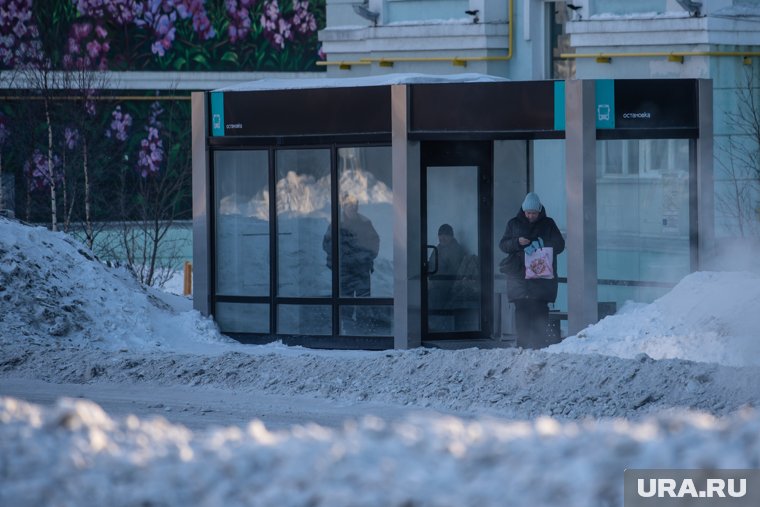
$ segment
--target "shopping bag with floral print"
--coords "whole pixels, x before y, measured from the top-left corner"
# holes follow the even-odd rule
[[[525,279],[550,279],[554,278],[553,263],[553,247],[542,247],[534,250],[533,252],[525,254]]]

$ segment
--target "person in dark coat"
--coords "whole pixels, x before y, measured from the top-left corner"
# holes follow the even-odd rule
[[[346,195],[342,201],[342,209],[339,224],[339,259],[340,269],[339,276],[341,297],[369,297],[371,292],[370,276],[374,269],[374,261],[379,251],[379,237],[370,219],[358,212],[358,201],[354,196]],[[327,254],[327,266],[332,269],[332,230],[329,225],[323,239],[323,249]]]
[[[341,202],[341,212],[339,220],[339,243],[338,247],[339,265],[339,285],[341,297],[369,297],[371,293],[371,274],[374,270],[374,262],[379,252],[379,237],[370,219],[358,212],[358,201],[353,195],[345,194]],[[371,334],[373,327],[373,307],[359,306],[357,307],[344,307],[341,311],[341,332],[347,334]],[[327,255],[326,261],[328,268],[332,269],[332,227],[329,225],[323,239],[323,249]]]
[[[558,287],[557,272],[557,256],[565,249],[565,241],[553,219],[547,216],[545,209],[536,193],[531,192],[527,194],[517,215],[509,221],[499,246],[502,251],[508,254],[502,270],[506,274],[508,300],[515,304],[517,343],[518,347],[538,349],[548,345],[547,327],[548,323],[548,303],[556,300]],[[552,279],[525,279],[525,251],[531,252],[540,246],[539,240],[543,242],[543,246],[553,248],[553,258],[552,262],[554,275]]]

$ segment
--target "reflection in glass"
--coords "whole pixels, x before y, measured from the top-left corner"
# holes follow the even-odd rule
[[[276,152],[276,193],[278,265],[277,286],[279,296],[331,297],[331,275],[325,260],[322,248],[323,236],[329,222],[331,197],[330,188],[330,152],[326,149],[306,149],[302,150],[280,150]]]
[[[351,194],[345,193],[341,198],[341,207],[338,231],[340,297],[369,297],[371,293],[370,275],[374,270],[374,263],[379,251],[379,236],[373,225],[371,220],[359,212],[359,204],[357,198]],[[332,267],[332,228],[328,227],[323,239],[323,249],[327,256],[327,263]]]
[[[265,304],[251,304],[219,302],[216,306],[216,313],[214,317],[222,332],[233,333],[269,333],[269,305]]]
[[[266,151],[216,151],[214,155],[214,185],[216,252],[216,292],[220,295],[269,296],[269,224],[268,157]]]
[[[277,308],[277,330],[278,334],[302,335],[332,335],[332,310],[330,306],[322,305],[279,305]]]
[[[338,244],[340,297],[392,297],[393,291],[392,237],[393,209],[391,147],[339,148],[338,153],[339,194],[341,210],[339,216],[339,228],[340,240]],[[322,241],[327,264],[332,264],[332,234],[329,226]]]
[[[624,280],[638,282],[675,283],[688,273],[690,266],[689,233],[689,140],[648,139],[599,141],[597,155],[597,192],[599,301],[616,301],[618,308],[628,299],[649,303],[667,289],[635,286],[606,285],[603,280]]]
[[[388,336],[392,334],[393,314],[393,306],[343,305],[340,309],[341,326],[340,331],[340,335],[367,336]]]

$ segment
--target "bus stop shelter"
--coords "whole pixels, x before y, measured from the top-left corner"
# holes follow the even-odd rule
[[[509,81],[478,75],[445,76],[393,75],[379,78],[259,81],[215,91],[193,93],[193,225],[194,307],[205,315],[213,315],[223,332],[247,343],[275,341],[312,347],[376,349],[415,347],[431,343],[508,344],[512,331],[498,244],[506,223],[518,210],[526,191],[537,191],[566,238],[567,250],[559,259],[560,294],[552,311],[563,320],[563,334],[573,334],[599,319],[600,302],[618,304],[630,299],[649,302],[701,265],[713,242],[712,89],[710,80]],[[360,279],[346,268],[354,248],[340,231],[351,222],[354,237],[370,237]],[[443,268],[436,233],[446,223],[461,247],[458,266]],[[346,216],[346,202],[358,208],[359,220]]]

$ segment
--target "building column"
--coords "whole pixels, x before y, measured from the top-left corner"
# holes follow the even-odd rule
[[[596,133],[595,82],[591,80],[567,80],[565,86],[565,138],[567,217],[567,262],[568,334],[574,335],[589,325],[596,323],[598,319],[597,292],[597,240],[596,165]]]
[[[192,92],[191,97],[192,181],[192,205],[193,227],[192,243],[193,257],[193,307],[203,315],[208,315],[213,312],[210,303],[210,248],[211,248],[208,204],[211,198],[208,194],[210,188],[208,184],[209,172],[207,139],[208,113],[205,92]]]
[[[419,142],[408,141],[408,87],[404,85],[392,85],[392,147],[393,203],[394,214],[393,233],[394,297],[394,322],[393,326],[394,348],[403,349],[421,346],[421,268],[420,253],[421,249],[420,174],[420,159]]]

